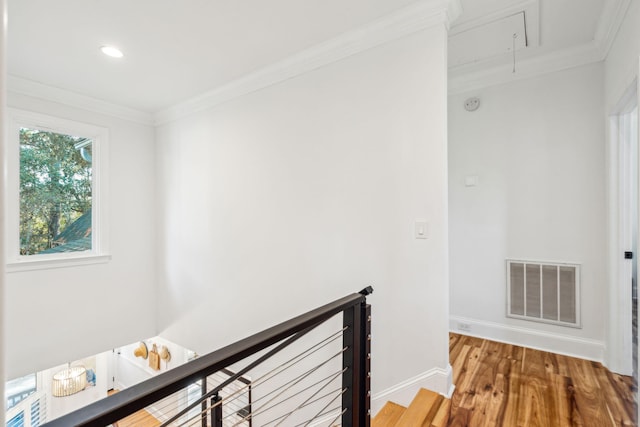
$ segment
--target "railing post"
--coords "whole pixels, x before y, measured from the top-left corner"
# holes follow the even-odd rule
[[[206,427],[208,426],[207,411],[207,404],[206,399],[202,401],[201,406],[201,423],[202,427]],[[206,395],[207,391],[207,378],[203,377],[201,381],[201,396],[202,396]]]
[[[343,334],[343,347],[345,351],[343,354],[343,366],[342,385],[344,392],[342,396],[342,408],[345,411],[342,416],[342,427],[359,427],[359,422],[360,400],[358,394],[361,370],[359,357],[361,342],[361,318],[357,309],[360,306],[356,305],[348,308],[343,313],[343,326],[346,328]]]
[[[222,404],[218,404],[223,399],[216,393],[211,399],[211,427],[222,427],[222,419],[223,421],[222,412]]]
[[[343,389],[346,390],[342,398],[342,407],[345,411],[342,417],[342,427],[368,427],[370,423],[370,343],[371,339],[370,328],[370,306],[364,301],[343,311],[343,325],[346,329],[343,335],[343,348],[347,348],[343,354],[343,368],[347,368],[342,377]]]
[[[361,405],[364,418],[361,425],[364,427],[369,427],[371,423],[371,346],[371,305],[367,304],[363,302],[360,307],[360,311],[362,318],[362,326],[364,330],[362,337],[363,342],[362,345],[363,350],[362,354],[363,358],[361,375],[364,380],[363,388],[361,393],[362,401]]]

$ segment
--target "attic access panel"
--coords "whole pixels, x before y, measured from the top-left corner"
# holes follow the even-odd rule
[[[527,38],[525,12],[523,11],[496,20],[449,35],[449,66],[454,66],[476,62],[509,53],[513,52],[514,40],[513,35],[516,34],[515,43],[516,51],[528,47]]]

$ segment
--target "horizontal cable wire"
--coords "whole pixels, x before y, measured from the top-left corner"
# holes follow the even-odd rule
[[[149,405],[146,410],[159,413],[168,418],[178,413],[186,402],[188,402],[189,396],[189,387],[195,385],[200,389],[199,385],[193,382],[191,385],[166,397],[157,403],[161,403],[161,405],[152,404],[153,409]],[[200,394],[200,390],[198,390],[198,394]]]
[[[207,415],[210,414],[213,409],[222,404],[222,403],[220,400],[213,405],[209,405],[196,414],[179,424],[172,424],[178,421],[177,420],[173,421],[171,425],[175,425],[177,427],[190,426],[194,419],[195,420],[201,420],[203,414]]]
[[[344,368],[343,370],[336,372],[338,373],[333,373],[328,376],[321,379],[314,383],[299,391],[298,394],[300,394],[323,382],[327,380],[329,380],[330,381],[326,384],[329,384],[335,379],[342,374],[348,369]],[[289,399],[285,399],[285,401],[287,400]]]
[[[186,393],[183,399],[182,407],[175,408],[175,413],[169,414],[169,421],[165,421],[161,426],[167,426],[171,425],[176,426],[184,426],[191,422],[195,417],[199,421],[202,414],[217,406],[222,405],[222,401],[218,401],[215,405],[210,405],[206,403],[208,400],[199,401],[203,395],[200,385],[198,385],[199,390],[193,402],[189,402],[188,395],[188,388],[183,389],[179,392]],[[202,410],[202,403],[205,402],[205,408]],[[191,415],[192,411],[197,411],[195,415]],[[185,409],[192,405],[195,405],[186,410]],[[181,418],[187,420],[180,421]],[[184,402],[186,399],[186,405]]]
[[[182,415],[189,418],[181,422],[177,419],[171,421],[178,422],[177,426],[186,426],[195,421],[200,422],[203,413],[208,413],[217,406],[230,404],[240,410],[261,400],[282,389],[282,387],[271,392],[257,400],[243,405],[234,404],[235,401],[248,394],[249,388],[261,385],[313,355],[331,343],[339,339],[347,328],[345,327],[302,351],[287,361],[277,366],[254,381],[247,384],[240,382],[242,385],[213,405],[207,402],[204,410],[197,405],[190,410],[198,412],[193,416],[188,412]],[[147,411],[153,413],[158,412],[164,416],[179,412],[181,401],[188,400],[188,387],[161,400],[166,402],[163,406],[153,405],[155,409]],[[285,384],[289,386],[250,414],[242,418],[236,425],[249,420],[253,414],[260,410],[321,367],[344,352],[346,348],[344,349],[310,370]],[[233,415],[241,418],[237,410],[223,417],[227,418]],[[199,391],[197,399],[201,399],[203,395]],[[198,379],[193,385],[200,387]],[[261,411],[263,412],[277,405],[273,405]],[[209,376],[207,380],[219,373],[218,372]],[[218,392],[223,394],[224,389]],[[182,398],[178,395],[182,393]]]
[[[209,415],[213,409],[226,403],[224,398],[217,401],[213,404],[208,403],[209,400],[206,401],[205,408],[198,410],[200,411],[186,420],[179,424],[173,424],[178,420],[174,420],[171,424],[177,427],[187,426],[191,426],[195,419],[199,423],[201,419],[203,414]],[[197,406],[192,409],[196,410]],[[240,409],[244,409],[241,406]],[[238,417],[241,415],[237,415]],[[223,408],[224,411],[224,405]]]
[[[263,427],[278,421],[281,420],[277,425],[281,423],[291,415],[297,411],[304,408],[312,405],[328,397],[332,396],[332,395],[341,391],[341,389],[337,388],[321,396],[319,396],[312,400],[307,399],[304,403],[300,405],[295,409],[276,418],[268,422],[261,424],[262,427]]]
[[[243,386],[239,387],[226,387],[219,391],[219,396],[225,396],[225,408],[235,409],[234,413],[244,408],[249,405],[250,384],[246,385],[238,380],[238,382]]]
[[[261,385],[295,365],[335,341],[342,336],[347,327],[345,327],[321,341],[306,349],[286,362],[282,363],[249,384],[246,384],[235,392],[230,395],[223,397],[224,402],[236,400],[231,398],[237,395],[242,391],[251,387],[255,390],[255,388]],[[269,395],[269,394],[251,402],[252,405]]]
[[[347,409],[345,407],[332,421],[328,424],[330,427],[334,425],[334,423],[346,413]]]
[[[310,370],[293,379],[267,394],[253,401],[252,405],[270,396],[270,395],[287,386],[299,378],[304,376],[305,378],[310,375],[312,370]],[[299,394],[314,386],[334,376],[335,375],[339,375],[344,372],[346,368],[341,371],[337,373],[333,374],[319,380],[314,384],[311,385],[304,389],[300,390]],[[321,366],[334,359],[337,355],[342,354],[342,352],[326,360],[323,364],[316,367],[316,369]],[[286,389],[291,388],[290,386]]]
[[[153,407],[157,408],[152,412],[159,412],[164,416],[168,418],[175,416],[182,408],[185,404],[189,404],[189,387],[194,385],[198,387],[198,393],[196,397],[200,399],[201,393],[201,386],[197,383],[201,381],[199,380],[193,383],[189,386],[162,400],[165,400],[171,397],[173,398],[171,402],[166,404],[162,408]],[[198,404],[189,411],[184,414],[176,420],[171,421],[170,425],[175,425],[182,426],[186,425],[195,418],[200,419],[202,414],[210,408],[206,407],[204,411]],[[193,411],[198,411],[194,414],[192,414]],[[179,418],[183,418],[182,422]],[[172,408],[169,406],[175,406]]]
[[[259,415],[268,411],[283,403],[284,403],[295,397],[296,397],[315,386],[325,381],[325,385],[318,390],[321,391],[335,380],[339,376],[346,371],[346,368],[341,371],[332,374],[301,390],[297,393],[286,398],[268,407],[263,409],[264,405],[256,410],[247,415],[242,421],[247,420],[255,416],[255,415]],[[284,416],[278,417],[273,421],[275,421],[287,415],[286,413]],[[269,425],[272,421],[263,425]]]
[[[347,390],[348,389],[344,388],[341,393],[337,394],[335,398],[333,399],[323,408],[311,419],[305,424],[304,423],[305,427],[309,425],[312,421],[323,415],[323,413],[335,400],[343,395]]]
[[[293,365],[308,357],[335,340],[342,336],[347,327],[343,328],[316,344],[303,351],[293,358],[286,362],[275,368],[252,383],[246,385],[233,395],[237,394],[242,390],[249,387],[254,387],[263,383],[279,373],[284,371]],[[319,326],[321,324],[317,324],[306,329],[300,333],[290,337],[284,341],[273,350],[269,352],[272,356],[290,345],[302,336]],[[250,363],[248,367],[241,369],[240,372],[245,373],[250,369],[247,368],[254,368],[265,360],[260,360]],[[162,424],[161,427],[165,427],[177,419],[175,414],[169,421]],[[199,399],[211,397],[212,393],[210,390],[206,395],[201,396]],[[190,408],[195,402],[187,406],[189,409],[195,409],[198,404]],[[270,378],[262,379],[272,373]],[[314,349],[316,349],[307,355],[304,354]],[[279,369],[280,372],[273,373]],[[184,408],[181,412],[185,412]]]
[[[348,349],[345,346],[342,350],[320,364],[302,374],[293,380],[285,384],[286,388],[278,388],[259,399],[255,401],[257,401],[269,396],[275,392],[279,392],[277,394],[261,406],[257,408],[254,412],[260,412],[260,410],[294,386],[306,378],[321,367],[325,365],[332,360],[343,353]],[[273,405],[265,410],[272,409]],[[244,418],[246,419],[250,418],[250,415]]]
[[[233,425],[237,425],[249,420],[254,416],[266,412],[298,395],[293,395],[280,401],[273,405],[266,408],[265,407],[283,393],[280,393],[272,399],[268,401],[259,408],[243,417],[241,420]],[[298,394],[308,390],[316,385],[329,380],[320,390],[324,389],[328,385],[345,372],[347,368],[344,368],[343,370],[333,373],[326,377],[298,392]],[[321,364],[309,370],[295,379],[285,384],[285,386],[298,379],[297,383],[306,378],[322,366],[343,353],[347,349],[344,349],[325,361]],[[208,404],[206,408],[196,415],[196,417],[200,417],[204,412],[209,413],[216,407],[225,404],[225,399],[223,398],[212,405]],[[193,420],[193,417],[177,425],[180,427],[185,425]],[[263,397],[268,397],[269,395],[282,389],[282,388],[276,389]],[[236,413],[234,413],[222,418],[225,419],[232,415],[242,416]],[[292,384],[283,391],[284,392],[288,390],[296,384]],[[252,406],[255,402],[251,402]]]
[[[312,399],[319,393],[331,384],[333,381],[346,372],[347,368],[345,367],[343,370],[337,373],[327,382],[301,404],[295,410],[290,412],[287,416],[276,425],[276,427],[281,424],[294,412],[299,409],[303,407],[308,406],[307,403]],[[301,393],[307,390],[304,390],[299,393]],[[335,390],[338,391],[340,390]]]
[[[266,423],[263,423],[262,426],[266,426],[284,417],[287,417],[298,410],[311,405],[335,394],[336,395],[325,407],[321,409],[319,413],[314,416],[311,421],[321,416],[323,416],[340,408],[331,409],[331,411],[325,412],[326,408],[345,392],[346,389],[337,388],[321,396],[319,396],[312,400],[307,399],[305,403],[300,405],[294,410]],[[209,415],[211,410],[223,402],[219,401],[215,404],[210,406],[203,412],[197,414],[188,420],[178,426],[190,426],[194,425],[193,423],[199,424],[202,418],[202,414],[205,413]],[[235,426],[247,421],[251,417],[247,417],[247,419],[243,419],[232,426]],[[257,413],[252,413],[251,416],[260,414]],[[303,423],[298,425],[305,424]],[[330,382],[326,384],[332,383]]]
[[[304,360],[321,349],[327,346],[327,345],[341,337],[347,327],[345,327],[328,337],[312,346],[285,362],[258,378],[252,383],[253,389],[294,365]]]
[[[346,409],[344,409],[340,406],[337,406],[333,408],[325,411],[321,413],[317,414],[313,417],[294,426],[295,427],[307,426],[308,425],[312,422],[320,417],[321,417],[332,414],[336,411],[340,411],[342,408],[342,412],[340,415],[344,414],[346,411]]]
[[[182,427],[188,427],[194,425],[196,425],[201,422],[202,417],[202,413],[199,414],[194,416],[183,422],[179,424],[173,424],[177,422],[178,421],[174,421],[169,425],[174,425]]]

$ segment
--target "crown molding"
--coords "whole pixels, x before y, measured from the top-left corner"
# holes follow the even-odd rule
[[[437,25],[444,25],[448,29],[451,22],[459,16],[462,10],[460,0],[421,0],[363,26],[321,43],[220,87],[155,113],[155,124],[159,125],[182,118],[200,111],[211,108],[233,99],[259,90],[375,47],[380,45]]]
[[[449,68],[448,91],[449,95],[453,95],[476,90],[487,87],[535,77],[546,74],[602,61],[601,49],[598,43],[591,42],[578,46],[554,51],[520,60],[517,63],[517,71],[513,74],[511,61],[502,61],[498,64],[472,71],[460,71],[455,68]]]
[[[47,85],[19,77],[10,75],[7,78],[7,92],[32,97],[76,108],[110,116],[129,121],[150,126],[154,125],[153,115],[146,112],[115,104],[63,89]]]
[[[479,64],[464,65],[449,67],[448,92],[451,95],[472,91],[487,87],[535,77],[544,74],[581,66],[605,60],[612,46],[619,29],[623,22],[630,4],[632,0],[609,0],[604,6],[593,41],[581,45],[540,54],[526,58],[517,60],[517,72],[513,74],[510,61],[504,58]]]
[[[448,29],[452,27],[453,23],[462,15],[463,9],[462,5],[461,0],[449,0],[446,8],[447,12],[447,19],[446,23]]]
[[[624,19],[631,3],[631,0],[612,0],[605,3],[603,7],[594,38],[599,45],[600,46],[602,59],[606,59]]]

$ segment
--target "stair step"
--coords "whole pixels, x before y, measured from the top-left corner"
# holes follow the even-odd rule
[[[395,426],[397,422],[406,410],[407,408],[401,405],[391,402],[387,402],[383,407],[373,419],[371,425],[373,427],[391,427]]]
[[[401,427],[416,427],[420,426],[425,427],[430,427],[433,420],[437,413],[444,398],[442,395],[425,389],[420,389],[409,406],[394,426]]]
[[[430,427],[446,427],[448,423],[450,414],[451,404],[451,399],[443,399],[437,412],[431,423]]]

